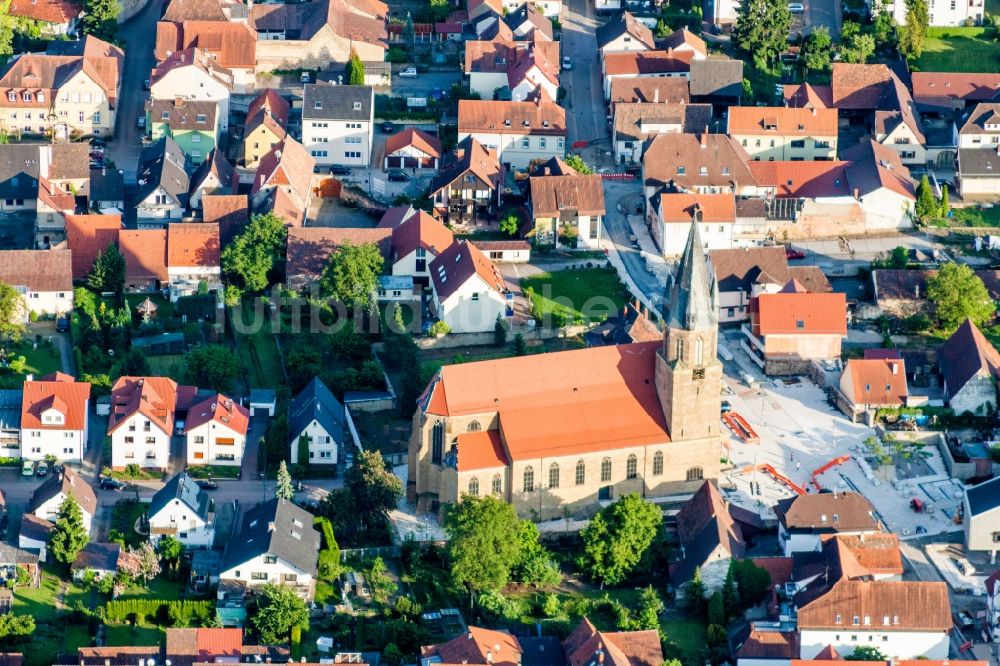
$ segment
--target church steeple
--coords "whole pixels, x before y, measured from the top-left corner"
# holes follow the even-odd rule
[[[700,233],[700,225],[695,217],[692,223],[686,246],[675,273],[670,281],[667,327],[692,331],[712,329],[718,325],[717,292],[715,281],[709,275]]]

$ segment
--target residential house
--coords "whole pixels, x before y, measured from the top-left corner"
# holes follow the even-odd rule
[[[90,169],[90,194],[89,201],[91,209],[103,213],[113,213],[122,214],[124,210],[124,176],[116,169],[108,169],[105,165],[98,169]]]
[[[139,228],[159,227],[171,220],[181,219],[186,212],[189,203],[190,179],[186,170],[187,156],[173,138],[166,136],[141,152],[137,176],[136,212]]]
[[[83,15],[83,9],[81,5],[69,0],[12,0],[8,8],[8,15],[15,18],[29,19],[38,25],[42,34],[49,37],[56,37],[67,36],[76,31],[78,22]]]
[[[23,396],[21,412],[21,434],[22,450],[21,457],[25,460],[44,460],[53,457],[60,462],[82,463],[84,454],[87,449],[89,403],[91,386],[86,382],[76,382],[69,376],[56,373],[45,377],[38,381],[25,381],[23,385]]]
[[[371,161],[374,119],[374,88],[367,86],[305,84],[302,112],[302,127],[303,145],[319,165],[339,164],[367,167]]]
[[[716,112],[720,113],[734,106],[739,106],[742,98],[743,60],[719,57],[705,58],[698,58],[689,53],[681,52],[679,56],[690,57],[689,89],[692,102],[712,104]]]
[[[707,45],[704,40],[689,30],[686,26],[683,26],[669,34],[662,43],[661,48],[672,51],[676,53],[691,53],[693,60],[706,60],[708,53]]]
[[[316,161],[302,145],[289,136],[275,146],[259,162],[250,192],[252,207],[256,213],[273,212],[286,222],[286,226],[301,226],[304,222],[312,197],[311,181]]]
[[[163,487],[154,494],[147,512],[151,542],[155,545],[166,535],[175,538],[186,547],[204,548],[212,546],[215,534],[215,515],[212,509],[212,503],[206,492],[197,485],[196,480],[186,472],[182,472],[170,478]]]
[[[657,51],[630,51],[605,55],[603,62],[603,91],[605,100],[610,102],[611,86],[615,80],[626,79],[659,78],[672,77],[688,79],[692,66],[693,54],[689,52],[683,53],[675,53],[671,51],[659,50]]]
[[[643,304],[637,301],[624,304],[619,314],[607,317],[603,322],[587,331],[584,336],[587,347],[628,344],[639,342],[648,342],[662,339],[662,332],[652,320],[649,312]],[[477,247],[484,250],[481,243],[477,243]]]
[[[188,163],[195,166],[200,165],[215,148],[218,141],[219,132],[218,103],[210,100],[190,100],[183,98],[170,99],[150,99],[146,105],[147,131],[151,140],[155,142],[165,137],[171,138],[183,152]]]
[[[982,102],[991,102],[1000,92],[1000,74],[988,73],[928,72],[911,72],[913,97],[921,112],[947,115],[957,111],[963,111]]]
[[[510,30],[515,40],[549,41],[553,40],[553,26],[551,20],[538,8],[531,2],[524,2],[512,11],[508,11],[502,19]]]
[[[756,180],[748,165],[751,161],[743,148],[732,138],[723,134],[710,134],[702,132],[697,134],[677,133],[655,134],[645,148],[642,172],[644,192],[648,202],[660,189],[705,193],[733,193],[737,196],[754,192]]]
[[[282,69],[328,69],[332,63],[346,63],[353,50],[363,61],[384,62],[388,39],[385,20],[389,13],[387,5],[379,0],[313,0],[297,6],[281,4],[276,5],[256,4],[250,9],[250,25],[257,33],[256,60],[258,73]]]
[[[498,211],[502,200],[502,184],[504,180],[504,169],[498,158],[497,151],[486,147],[476,139],[471,137],[459,142],[453,151],[446,155],[437,175],[432,181],[429,189],[435,215],[450,226],[471,224],[478,220],[489,218]]]
[[[73,297],[71,251],[66,250],[1,250],[0,255],[0,281],[13,287],[21,296],[23,301],[15,316],[22,322],[27,322],[32,312],[38,315],[56,315],[68,313],[73,309]]]
[[[25,513],[53,525],[58,518],[60,506],[71,496],[81,509],[83,528],[89,532],[97,509],[97,500],[93,488],[70,467],[63,466],[37,487],[32,495]],[[21,544],[21,548],[33,547]]]
[[[794,553],[821,551],[823,535],[864,535],[882,532],[880,521],[875,516],[875,510],[867,498],[855,492],[837,492],[801,495],[779,500],[774,509],[778,522],[778,539],[785,556],[790,556]]]
[[[125,290],[131,292],[150,292],[164,289],[169,281],[166,262],[167,246],[167,229],[152,229],[126,230],[122,229],[118,236],[119,249],[125,261]]]
[[[904,270],[879,269],[872,272],[872,279],[875,303],[884,314],[900,318],[904,318],[917,313],[933,314],[933,305],[927,298],[927,279],[938,274],[936,269]],[[991,299],[1000,302],[1000,271],[980,269],[973,271],[983,282]]]
[[[935,660],[948,659],[950,635],[953,624],[947,584],[943,582],[901,581],[879,581],[842,579],[832,585],[828,591],[797,609],[797,622],[800,638],[800,658],[811,660],[829,647],[841,654],[849,654],[859,647],[865,646],[875,648],[896,658],[914,660],[920,658]]]
[[[705,481],[699,490],[686,502],[677,515],[677,528],[680,545],[679,559],[670,565],[670,578],[675,588],[679,589],[691,580],[696,569],[700,569],[701,579],[708,594],[722,589],[732,558],[743,558],[746,553],[744,538],[741,530],[730,514],[729,507],[713,481]]]
[[[738,666],[790,666],[792,660],[798,659],[799,651],[799,643],[798,632],[794,630],[781,631],[780,627],[774,627],[772,622],[752,623],[746,637],[736,644],[734,655],[737,659]],[[715,0],[716,4],[721,0]]]
[[[731,193],[710,194],[693,192],[659,192],[652,197],[648,207],[647,221],[652,237],[664,256],[679,256],[686,246],[693,222],[698,223],[705,250],[728,249],[733,246],[733,229],[736,214],[735,199]]]
[[[255,169],[262,158],[287,137],[286,128],[290,113],[290,106],[287,100],[270,87],[253,100],[249,106],[243,133],[243,153],[244,165],[250,169]]]
[[[498,318],[502,319],[508,315],[507,290],[504,279],[491,261],[472,244],[465,241],[457,241],[437,256],[430,264],[431,282],[433,292],[432,313],[455,333],[483,332],[492,331]]]
[[[522,101],[543,88],[552,100],[558,95],[560,50],[558,42],[532,42],[499,40],[489,41],[468,41],[465,46],[464,72],[468,75],[470,91],[478,93],[483,100],[500,99]]]
[[[189,409],[185,425],[185,434],[187,442],[187,462],[189,466],[206,465],[231,466],[241,467],[249,424],[249,410],[231,399],[221,394],[215,394],[194,405]]]
[[[179,98],[192,101],[204,101],[218,103],[218,130],[223,133],[228,131],[230,96],[234,89],[234,77],[232,71],[224,67],[206,51],[200,48],[190,48],[176,51],[157,65],[151,72],[150,100],[175,100]]]
[[[220,596],[227,582],[249,590],[267,584],[289,586],[307,600],[312,600],[315,592],[315,578],[317,571],[317,559],[320,546],[320,534],[313,528],[314,516],[288,500],[274,499],[256,505],[244,514],[239,530],[227,543],[220,574]]]
[[[165,18],[157,23],[155,53],[157,63],[166,60],[176,52],[197,48],[202,49],[233,75],[233,93],[251,93],[255,86],[255,74],[257,35],[245,20],[232,21],[204,20],[168,21]]]
[[[391,231],[392,258],[391,269],[392,276],[408,276],[413,278],[414,284],[421,288],[430,287],[430,265],[437,256],[453,244],[454,240],[453,233],[439,221],[423,211],[418,211]]]
[[[840,379],[839,392],[836,396],[838,407],[853,420],[866,414],[872,415],[875,410],[882,408],[898,408],[907,406],[908,394],[904,360],[900,359],[854,359],[848,360]]]
[[[532,176],[529,180],[530,195],[529,206],[534,223],[532,231],[536,245],[545,245],[586,249],[600,249],[605,206],[602,176],[597,174],[581,175],[563,163],[569,174]]]
[[[654,101],[650,102],[634,103],[621,101],[613,103],[614,115],[612,130],[612,145],[616,163],[641,164],[644,146],[654,135],[664,133],[692,133],[703,132],[712,125],[712,106],[708,104],[689,104],[682,99],[677,102],[658,101],[658,91],[654,91]]]
[[[246,194],[232,194],[226,195],[205,193],[202,197],[202,218],[204,223],[215,223],[219,225],[220,241],[220,246],[224,247],[229,244],[238,233],[244,229],[249,220],[249,202]]]
[[[72,280],[83,280],[89,275],[98,256],[107,250],[111,244],[118,244],[119,233],[124,227],[120,214],[91,214],[87,215],[66,215],[66,246],[71,252]]]
[[[759,161],[773,161],[777,160],[800,161],[829,160],[837,156],[838,116],[836,109],[808,109],[781,107],[765,107],[747,106],[730,108],[728,119],[727,133],[740,143],[752,159]]]
[[[543,94],[538,94],[533,101],[508,102],[473,100],[460,100],[458,104],[458,142],[471,139],[496,152],[499,160],[507,168],[526,170],[533,161],[563,156],[565,152],[566,130],[565,110]]]
[[[685,79],[677,77],[616,79],[612,82],[610,103],[612,115],[617,104],[622,103],[671,104],[690,103],[689,82]]]
[[[1000,354],[970,319],[966,319],[939,349],[937,354],[943,380],[944,395],[948,405],[956,415],[970,414],[984,416],[995,413],[997,409],[997,381],[1000,376]]]
[[[200,294],[202,283],[210,290],[222,290],[221,277],[219,227],[215,223],[173,223],[168,226],[165,262],[167,272],[170,301],[176,301],[179,297]]]
[[[437,170],[442,154],[441,142],[437,137],[415,128],[408,128],[403,131],[392,135],[386,138],[383,162],[383,169],[426,169]]]
[[[865,222],[868,230],[896,229],[912,227],[912,215],[916,197],[912,179],[898,152],[883,144],[873,141],[865,141],[841,153],[844,159],[850,162],[846,172],[847,182],[851,188],[852,194],[858,201],[865,212]]]
[[[17,582],[19,570],[27,571],[30,581],[28,586],[38,588],[40,580],[40,574],[39,555],[30,551],[5,543],[0,543],[0,580],[5,588],[9,585],[12,589]],[[1,612],[6,613],[10,612],[12,600],[8,599],[8,604],[0,604]],[[2,655],[0,655],[0,663],[5,666]]]
[[[359,245],[371,243],[377,245],[383,257],[389,259],[391,255],[391,230],[386,228],[326,227],[291,227],[288,233],[285,274],[287,288],[297,292],[304,292],[310,289],[315,290],[330,256],[344,244]]]
[[[107,433],[111,438],[112,455],[111,464],[112,469],[121,470],[132,463],[143,469],[165,470],[169,467],[170,451],[170,440],[173,435],[178,412],[185,413],[193,402],[196,390],[193,386],[180,386],[171,379],[164,377],[135,377],[123,376],[116,381],[112,389],[110,414]]]
[[[288,415],[289,429],[290,463],[298,464],[336,465],[339,458],[338,451],[341,444],[346,444],[345,437],[347,432],[345,407],[340,402],[319,378],[315,378],[290,402]]]
[[[981,25],[985,16],[983,0],[958,0],[954,5],[942,3],[928,6],[928,25],[946,27],[964,27],[972,25]],[[890,0],[880,6],[881,11],[886,11],[891,14],[899,26],[906,25],[907,6],[904,0]]]
[[[719,322],[733,322],[744,321],[749,318],[749,305],[752,299],[764,293],[776,293],[793,279],[812,293],[832,292],[832,287],[822,272],[815,266],[789,267],[784,246],[771,246],[710,251],[709,255],[719,293]]]
[[[777,293],[764,293],[750,301],[750,326],[742,329],[745,336],[744,349],[748,350],[750,357],[769,375],[805,374],[813,361],[822,363],[841,359],[841,342],[847,335],[847,308],[846,295],[842,293],[810,293],[800,284],[793,280]]]
[[[116,46],[87,35],[83,40],[71,43],[61,55],[45,53],[23,55],[13,62],[0,78],[0,128],[10,134],[51,135],[61,139],[83,135],[107,136],[113,133],[125,53]]]
[[[234,166],[227,160],[223,152],[217,148],[213,148],[190,179],[191,188],[189,194],[188,201],[191,208],[196,210],[202,208],[203,197],[207,195],[235,195],[239,185],[239,177]]]
[[[1000,104],[983,102],[976,105],[968,115],[958,131],[958,187],[964,199],[996,200],[1000,195],[1000,180],[994,176],[993,172],[996,167],[1000,167]]]
[[[161,20],[170,22],[201,21],[224,22],[236,19],[245,18],[245,10],[241,11],[240,4],[231,0],[169,0],[165,4],[164,12]]]
[[[637,19],[631,12],[623,11],[596,28],[596,36],[602,61],[608,54],[628,52],[635,52],[652,51],[656,49],[654,37],[651,30]]]
[[[115,543],[88,542],[78,553],[70,568],[73,580],[80,584],[90,576],[94,576],[92,580],[98,581],[108,577],[113,577],[117,574],[124,557],[137,557],[125,552],[121,544]]]
[[[547,18],[559,18],[563,4],[562,0],[541,0],[532,4]],[[503,7],[509,14],[525,4],[522,0],[503,0]]]

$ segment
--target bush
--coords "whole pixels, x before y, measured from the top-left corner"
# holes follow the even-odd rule
[[[100,612],[105,623],[122,624],[130,622],[134,619],[139,622],[152,622],[182,627],[193,626],[209,626],[216,612],[213,601],[138,599],[108,601]]]
[[[430,336],[441,336],[446,335],[452,331],[449,325],[442,321],[437,321],[429,328],[428,332]]]
[[[928,330],[932,324],[931,320],[926,314],[918,313],[907,317],[902,322],[904,330],[908,333],[914,334],[921,333]]]

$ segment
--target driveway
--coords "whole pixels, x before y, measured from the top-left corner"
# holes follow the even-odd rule
[[[259,473],[259,459],[260,442],[267,431],[268,417],[251,417],[247,438],[242,460],[241,473],[241,478],[248,480],[257,478]]]
[[[806,12],[805,16],[809,18],[808,24],[803,29],[803,33],[810,33],[813,26],[827,26],[833,40],[838,41],[840,36],[842,21],[842,8],[840,0],[805,0]]]
[[[422,73],[413,78],[402,78],[394,74],[392,78],[391,95],[401,97],[429,97],[436,87],[447,93],[453,84],[461,82],[462,74],[459,70],[453,72],[432,72]],[[391,92],[383,89],[377,89],[376,93]]]
[[[143,132],[136,127],[137,118],[143,114],[147,93],[143,89],[144,80],[148,78],[154,65],[153,51],[155,44],[156,24],[162,9],[161,0],[148,0],[145,8],[119,28],[118,39],[123,42],[126,55],[124,72],[117,110],[115,138],[109,143],[107,154],[114,162],[117,168],[124,170],[126,182],[134,182]]]

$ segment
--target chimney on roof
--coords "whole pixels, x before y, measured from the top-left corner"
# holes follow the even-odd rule
[[[859,197],[859,190],[858,188],[854,188],[852,192],[852,194],[853,198],[858,199]]]
[[[894,362],[890,363],[891,370],[893,375],[898,375],[898,363]]]
[[[700,147],[704,150],[707,146],[707,139],[708,127],[706,126],[704,131],[700,137]]]
[[[816,107],[812,107],[810,108],[812,116],[816,116],[817,115],[817,111]]]
[[[546,176],[550,176],[551,174],[551,169],[548,165],[543,168],[543,175]]]
[[[659,89],[657,86],[654,90],[654,104],[659,102]]]

